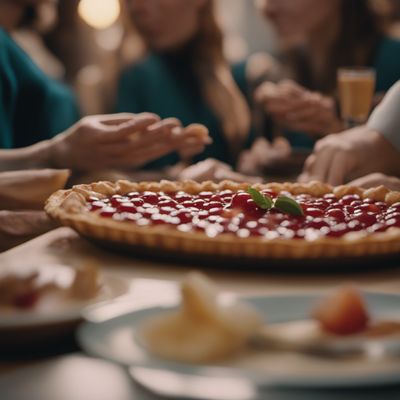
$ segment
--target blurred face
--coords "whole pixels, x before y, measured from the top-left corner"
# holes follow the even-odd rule
[[[340,3],[347,0],[331,0],[327,1],[321,0],[256,0],[257,5],[265,17],[269,19],[274,25],[277,30],[279,35],[283,37],[292,37],[296,35],[303,35],[307,36],[316,31],[322,28],[331,22],[332,18],[336,18],[339,12]]]
[[[199,12],[207,0],[126,0],[129,12],[133,22],[149,47],[155,50],[164,51],[178,49],[190,40],[196,33],[198,29]]]

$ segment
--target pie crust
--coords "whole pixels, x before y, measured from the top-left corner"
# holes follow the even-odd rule
[[[285,191],[294,195],[309,194],[317,198],[332,192],[339,199],[346,195],[357,194],[363,199],[368,198],[377,201],[385,201],[389,206],[400,201],[400,192],[391,191],[383,186],[365,190],[361,188],[347,185],[335,187],[317,182],[311,182],[307,184],[293,183],[277,183],[259,184],[237,183],[230,181],[224,181],[218,184],[210,181],[199,183],[192,181],[173,182],[169,181],[135,183],[122,180],[114,183],[102,182],[75,186],[69,190],[58,190],[46,202],[45,211],[53,218],[63,225],[72,227],[83,236],[104,241],[132,246],[191,255],[225,256],[258,259],[308,259],[346,257],[358,257],[376,255],[400,255],[400,227],[391,227],[384,231],[371,233],[364,231],[349,232],[338,238],[319,236],[315,240],[276,238],[270,239],[258,236],[242,238],[230,233],[222,233],[214,237],[209,237],[205,233],[196,231],[182,232],[170,225],[140,226],[132,222],[118,221],[111,218],[104,218],[88,210],[87,199],[91,196],[102,198],[118,194],[122,195],[135,191],[172,192],[183,191],[189,194],[197,194],[203,191],[215,192],[229,189],[233,191],[244,190],[251,186],[259,190],[270,189],[277,193]]]

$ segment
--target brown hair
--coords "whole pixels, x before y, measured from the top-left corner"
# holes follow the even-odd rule
[[[320,91],[326,94],[333,94],[336,86],[336,72],[338,68],[345,66],[371,65],[379,42],[383,34],[383,30],[379,17],[373,10],[368,0],[341,0],[339,34],[328,50],[328,55],[326,59],[324,71],[323,75],[317,78],[312,71],[306,52],[296,49],[290,50],[287,54],[288,61],[292,66],[297,81],[310,89]]]
[[[187,49],[191,58],[190,63],[200,82],[202,92],[207,103],[220,121],[229,146],[230,157],[234,162],[245,141],[250,129],[251,120],[249,108],[244,97],[233,78],[229,64],[224,56],[223,49],[223,34],[217,22],[214,9],[214,0],[206,0],[200,10],[199,19],[199,29]],[[130,21],[128,21],[128,30],[137,32]]]
[[[250,111],[245,99],[234,80],[228,63],[223,54],[223,34],[216,20],[214,9],[214,0],[208,0],[203,7],[200,12],[199,30],[193,42],[192,56],[193,67],[199,78],[202,85],[202,89],[207,102],[220,120],[229,144],[232,158],[237,156],[245,141],[250,128]]]

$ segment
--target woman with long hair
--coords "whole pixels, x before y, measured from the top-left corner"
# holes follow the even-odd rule
[[[279,43],[278,56],[274,63],[270,62],[260,75],[252,78],[258,81],[266,81],[258,87],[256,95],[258,104],[273,122],[275,128],[288,139],[293,148],[311,149],[316,139],[330,133],[340,132],[344,127],[339,114],[336,79],[337,71],[340,67],[362,66],[374,67],[376,71],[376,101],[400,78],[400,41],[387,36],[380,19],[368,0],[332,0],[325,2],[318,0],[256,0],[257,5],[262,13],[274,26],[278,35]],[[255,149],[244,163],[249,170],[249,165],[262,164],[263,161]]]
[[[48,0],[0,0],[0,171],[38,168],[69,168],[81,172],[112,168],[116,169],[133,170],[147,163],[186,145],[186,139],[188,135],[200,150],[208,142],[207,129],[197,126],[183,129],[179,120],[170,118],[163,120],[151,113],[136,115],[127,114],[90,116],[79,120],[76,103],[70,92],[58,83],[44,74],[15,42],[10,34],[21,22],[28,11],[34,6],[45,2]]]
[[[140,112],[145,109],[163,116],[173,116],[185,123],[198,122],[208,127],[213,143],[199,156],[193,160],[197,161],[211,157],[234,165],[241,150],[249,142],[250,128],[250,111],[245,98],[246,92],[245,65],[241,64],[231,68],[223,53],[223,36],[215,17],[213,0],[125,0],[125,6],[130,20],[145,43],[146,51],[145,57],[127,68],[120,77],[117,111]],[[157,163],[156,167],[172,165],[179,161],[179,155],[174,155]],[[180,153],[180,158],[186,160],[192,155]]]

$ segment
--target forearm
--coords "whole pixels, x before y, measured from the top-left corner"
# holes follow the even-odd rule
[[[370,118],[367,125],[372,130],[374,130],[380,133],[400,152],[400,81],[392,87],[378,107],[375,109]]]
[[[15,149],[4,149],[0,150],[0,171],[6,171],[39,168],[47,168],[52,167],[52,141],[43,141],[27,147]]]

